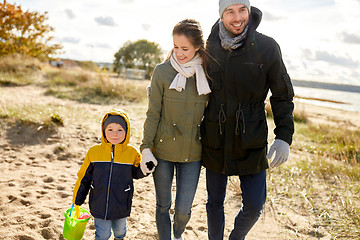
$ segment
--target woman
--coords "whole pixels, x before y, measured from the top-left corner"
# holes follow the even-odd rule
[[[200,173],[201,161],[200,125],[210,90],[207,79],[206,66],[209,59],[204,47],[203,34],[199,23],[191,19],[187,19],[177,23],[172,32],[174,47],[165,62],[156,66],[150,84],[149,104],[144,125],[144,137],[140,149],[143,155],[143,161],[152,161],[156,163],[155,156],[158,164],[153,174],[156,193],[156,220],[159,238],[161,240],[171,240],[171,221],[169,212],[172,201],[172,181],[176,170],[176,193],[173,232],[175,239],[183,239],[182,235],[190,218],[192,204],[196,190]]]

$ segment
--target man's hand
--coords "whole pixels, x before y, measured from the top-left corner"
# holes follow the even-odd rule
[[[153,155],[149,148],[144,148],[142,152],[142,159],[140,165],[141,170],[144,174],[148,174],[154,172],[155,168],[156,167],[158,163],[156,159]]]
[[[270,147],[269,151],[266,157],[270,160],[273,156],[273,155],[275,151],[275,156],[272,161],[271,160],[270,166],[274,168],[279,166],[285,162],[286,162],[289,156],[290,151],[288,143],[280,139],[275,139],[272,143]]]

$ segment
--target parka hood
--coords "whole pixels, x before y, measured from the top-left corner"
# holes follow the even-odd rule
[[[251,9],[249,24],[249,32],[254,32],[256,30],[260,23],[262,19],[262,12],[257,8],[252,6]]]
[[[105,138],[105,134],[104,123],[106,119],[107,119],[109,115],[118,115],[122,117],[123,117],[126,122],[127,126],[127,130],[124,142],[121,143],[121,145],[125,146],[129,144],[130,136],[130,121],[125,111],[121,109],[111,109],[110,111],[106,113],[102,120],[101,125],[101,131],[102,133],[101,142],[107,144],[112,144]]]

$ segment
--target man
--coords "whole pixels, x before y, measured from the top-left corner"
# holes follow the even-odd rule
[[[257,32],[256,29],[260,23],[262,15],[261,10],[250,6],[250,1],[238,0],[219,0],[219,6],[220,20],[215,23],[207,41],[207,49],[214,60],[210,68],[211,85],[212,91],[201,128],[202,134],[203,151],[202,161],[206,169],[208,200],[206,205],[208,220],[208,236],[210,240],[222,240],[224,232],[224,202],[228,176],[234,175],[239,176],[241,182],[242,200],[243,205],[235,218],[234,227],[230,235],[229,240],[243,240],[247,234],[259,218],[266,198],[266,170],[268,166],[268,160],[275,152],[275,158],[270,162],[270,167],[277,167],[287,160],[294,130],[293,115],[293,89],[290,78],[284,65],[278,44],[271,38]],[[267,155],[267,144],[268,130],[265,111],[265,100],[270,89],[271,93],[270,101],[276,127],[274,131],[275,138]]]

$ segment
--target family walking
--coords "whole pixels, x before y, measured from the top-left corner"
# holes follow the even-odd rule
[[[209,240],[222,240],[224,236],[225,217],[224,212],[224,203],[228,176],[238,176],[241,184],[242,206],[238,211],[229,240],[243,240],[259,218],[266,199],[266,170],[269,166],[276,167],[287,161],[294,131],[293,114],[293,90],[290,78],[283,62],[279,45],[273,39],[256,31],[262,19],[262,12],[247,1],[235,0],[219,0],[219,18],[215,23],[207,40],[206,45],[200,24],[192,19],[186,19],[175,25],[172,34],[174,47],[164,62],[156,66],[152,76],[148,94],[149,100],[140,152],[128,144],[131,130],[129,118],[124,111],[115,109],[105,114],[101,125],[102,133],[102,143],[90,148],[78,173],[72,201],[78,206],[83,204],[90,190],[89,200],[90,210],[95,219],[95,239],[109,239],[112,231],[116,239],[124,239],[127,230],[126,219],[130,215],[133,192],[133,179],[139,179],[152,173],[155,188],[156,200],[148,199],[149,203],[155,206],[158,240],[184,239],[184,232],[191,216],[191,210],[199,179],[201,167],[206,167],[206,182],[207,196],[206,209]],[[265,109],[265,101],[270,89],[270,102],[275,124],[275,139],[268,148],[268,130]],[[175,177],[176,195],[172,200],[172,184]],[[169,214],[173,201],[175,210],[173,215]]]

